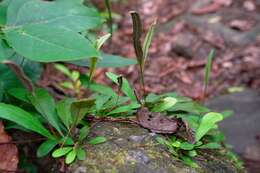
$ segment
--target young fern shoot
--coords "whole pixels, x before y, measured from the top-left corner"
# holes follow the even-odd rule
[[[133,43],[137,60],[140,70],[140,79],[143,91],[143,96],[146,94],[145,90],[144,73],[145,63],[148,56],[148,51],[153,37],[156,23],[156,21],[151,25],[147,33],[142,47],[141,41],[142,31],[142,25],[140,17],[138,13],[134,11],[131,11],[130,13],[132,17],[133,25]]]

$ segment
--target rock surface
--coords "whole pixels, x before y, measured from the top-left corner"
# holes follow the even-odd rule
[[[244,91],[228,95],[221,96],[215,99],[208,101],[207,105],[214,110],[218,111],[229,110],[233,110],[234,112],[233,116],[229,117],[224,121],[220,123],[220,129],[225,133],[226,137],[226,142],[232,145],[235,152],[242,156],[248,169],[250,173],[258,173],[260,169],[260,108],[260,91],[248,90],[248,89]]]
[[[87,156],[85,161],[78,161],[71,166],[68,172],[73,173],[195,173],[199,172],[212,173],[234,173],[239,172],[230,161],[223,159],[223,156],[218,156],[215,154],[205,154],[205,152],[197,159],[197,163],[201,166],[197,169],[190,168],[181,162],[173,159],[168,151],[154,140],[156,134],[150,133],[147,130],[134,125],[119,123],[101,122],[103,123],[98,123],[92,128],[91,133],[92,136],[100,135],[107,137],[107,142],[99,145],[91,146],[86,147]]]

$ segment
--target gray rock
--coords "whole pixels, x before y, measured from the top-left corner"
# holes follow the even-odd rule
[[[215,99],[208,101],[207,105],[214,110],[218,111],[229,110],[234,110],[234,115],[228,118],[224,121],[220,123],[220,129],[225,133],[226,137],[226,142],[234,146],[234,151],[240,154],[245,154],[246,150],[251,147],[259,145],[259,141],[256,140],[256,135],[260,135],[260,96],[259,92],[251,90],[245,90],[245,91],[228,95],[221,96]]]
[[[149,131],[138,126],[122,123],[99,122],[91,129],[91,136],[104,136],[108,139],[105,143],[93,146],[87,146],[86,149],[87,156],[85,161],[78,161],[71,165],[68,172],[71,173],[81,172],[94,173],[197,173],[201,172],[210,173],[234,173],[239,172],[230,161],[218,153],[203,153],[196,162],[200,165],[200,169],[194,169],[185,165],[181,162],[174,159],[164,146],[160,145],[154,140],[156,135],[149,133]]]

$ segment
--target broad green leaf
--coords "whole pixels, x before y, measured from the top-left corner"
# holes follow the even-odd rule
[[[136,97],[133,90],[130,85],[128,81],[124,78],[123,77],[123,81],[121,89],[124,94],[129,97],[131,101],[136,102]],[[118,80],[119,76],[110,72],[108,72],[107,71],[106,76],[110,79],[115,83],[118,85],[119,85]]]
[[[14,122],[23,127],[29,130],[37,133],[46,137],[50,139],[55,139],[46,128],[43,127],[43,126],[38,119],[29,113],[18,107],[12,105],[1,103],[0,104],[0,118],[8,120]]]
[[[39,148],[37,150],[37,157],[41,157],[45,156],[58,144],[56,140],[48,140],[44,142],[39,146]]]
[[[52,157],[56,158],[61,157],[65,155],[73,149],[73,147],[62,147],[64,148],[60,148],[53,151],[52,156]]]
[[[89,89],[98,93],[100,93],[104,95],[115,97],[117,97],[117,95],[112,89],[112,88],[106,86],[101,84],[93,83],[92,83],[89,88]]]
[[[169,109],[174,106],[177,102],[177,99],[176,99],[172,97],[168,97],[164,98],[155,105],[152,109],[153,112],[162,112]]]
[[[43,24],[38,24],[36,25],[27,25],[15,28],[9,28],[4,30],[6,37],[7,41],[15,50],[17,52],[27,58],[35,61],[44,62],[67,61],[76,60],[93,57],[99,57],[99,54],[92,44],[89,41],[79,34],[69,30],[63,28],[53,27],[47,26]]]
[[[73,149],[73,150],[69,152],[66,156],[65,161],[66,164],[71,164],[75,159],[77,155],[77,153],[75,149]]]
[[[80,149],[77,150],[77,158],[78,160],[82,160],[82,161],[86,159],[86,154],[85,150],[84,150],[80,148]]]
[[[103,106],[111,97],[112,96],[102,95],[99,94],[94,96],[95,100],[96,111],[99,111]]]
[[[10,56],[14,54],[13,50],[9,47],[8,47],[4,41],[4,39],[3,41],[0,37],[0,62],[4,60],[9,58]]]
[[[222,114],[214,112],[209,112],[211,113],[208,113],[202,117],[200,124],[197,130],[196,129],[195,137],[196,141],[198,141],[206,134],[207,134],[209,130],[211,130],[214,126],[215,128],[216,123],[222,120],[223,120],[223,118]]]
[[[59,117],[62,121],[64,125],[65,125],[68,130],[73,121],[72,118],[71,111],[71,107],[72,103],[76,100],[71,98],[70,98],[66,98],[62,100],[57,103],[56,106],[57,113]]]
[[[49,2],[38,0],[12,0],[8,8],[7,13],[7,21],[8,27],[19,27],[32,24],[44,24],[47,26],[51,26],[57,28],[57,27],[78,32],[97,27],[103,22],[99,14],[95,9],[87,7],[80,3],[74,0],[73,1],[69,0],[62,0]]]
[[[87,136],[89,132],[89,127],[87,126],[85,126],[81,128],[79,132],[78,142],[79,140],[80,142],[84,140]]]
[[[217,149],[221,148],[221,145],[218,143],[217,143],[211,142],[213,143],[208,143],[200,146],[197,148],[204,149]]]
[[[136,64],[136,60],[122,57],[121,56],[113,55],[102,53],[101,53],[100,57],[101,57],[97,62],[96,67],[104,67],[102,68],[111,67],[122,67]],[[83,60],[71,61],[67,62],[73,64],[80,66],[86,67],[90,67],[90,61],[89,59],[85,59]]]
[[[191,157],[194,157],[198,155],[196,151],[197,150],[190,150],[192,151],[188,151],[188,155]]]
[[[119,106],[119,107],[113,110],[106,115],[109,115],[121,113],[132,111],[134,109],[136,109],[140,107],[140,104],[136,103],[138,102],[134,102],[128,105],[123,106]]]
[[[193,149],[195,146],[194,145],[187,142],[183,142],[180,144],[180,148],[184,150],[193,150]]]
[[[97,136],[99,137],[96,137],[88,141],[87,143],[91,145],[95,145],[100,144],[106,142],[106,138],[101,136]]]
[[[29,99],[34,106],[37,111],[46,119],[47,123],[51,124],[62,136],[61,125],[59,122],[59,121],[55,108],[55,102],[53,98],[46,90],[38,88],[36,88],[32,94],[28,96]]]
[[[145,62],[147,58],[149,49],[154,33],[156,22],[154,22],[150,27],[147,34],[146,35],[145,40],[144,38],[143,49],[144,58],[143,62],[144,60],[143,66]],[[145,67],[141,67],[143,68]]]

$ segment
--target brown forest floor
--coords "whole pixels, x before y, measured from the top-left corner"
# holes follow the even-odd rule
[[[145,73],[146,91],[158,93],[169,91],[175,91],[183,95],[191,97],[195,99],[200,99],[203,87],[204,68],[208,54],[213,47],[216,50],[208,92],[211,97],[227,91],[228,87],[239,86],[254,88],[260,88],[260,0],[216,0],[212,1],[208,0],[200,0],[196,1],[192,0],[130,0],[132,1],[117,2],[113,3],[113,11],[121,17],[115,21],[118,28],[113,35],[112,43],[107,44],[104,48],[106,52],[127,57],[135,57],[134,50],[132,44],[132,23],[128,11],[135,10],[139,12],[144,23],[144,30],[146,31],[152,22],[157,19],[157,27],[150,51]],[[136,65],[123,68],[115,69],[98,69],[95,77],[96,81],[102,83],[106,82],[105,71],[112,71],[122,74],[138,89],[139,88],[138,69]],[[54,70],[47,69],[44,74],[41,84],[45,86],[50,86],[61,78],[52,75]],[[95,4],[102,10],[104,7],[102,0],[95,0]]]

